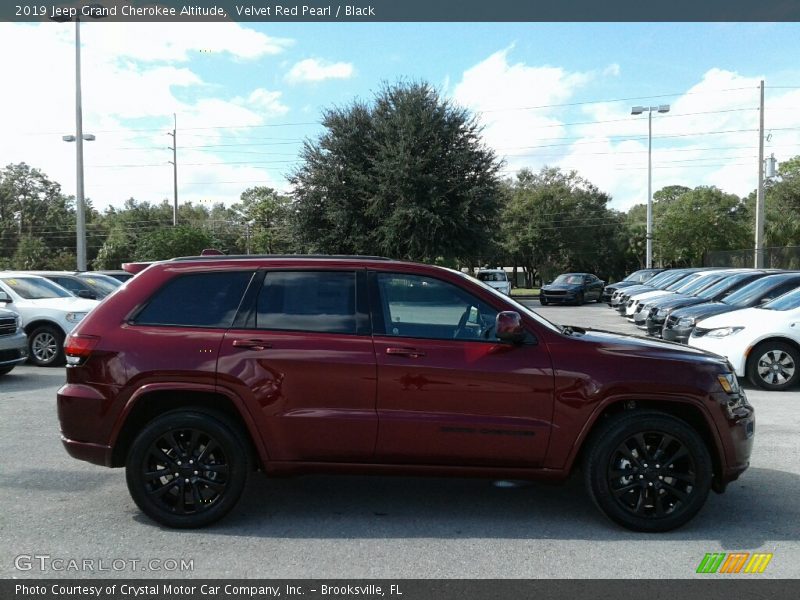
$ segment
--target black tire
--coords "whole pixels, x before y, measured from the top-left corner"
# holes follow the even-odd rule
[[[668,414],[654,411],[635,411],[614,415],[594,431],[585,448],[583,470],[586,487],[593,501],[609,519],[631,530],[647,532],[662,532],[676,529],[691,520],[702,507],[711,488],[712,476],[712,462],[707,448],[700,434],[685,422]]]
[[[746,371],[749,381],[754,385],[763,389],[774,391],[782,391],[788,389],[796,384],[800,375],[800,353],[792,346],[784,342],[776,341],[766,341],[759,344],[750,352],[747,363]]]
[[[250,456],[241,431],[221,415],[190,409],[168,412],[154,419],[136,437],[129,451],[126,463],[126,480],[131,496],[139,508],[154,521],[173,528],[194,528],[206,526],[222,518],[236,505],[243,491],[250,468]]]
[[[16,365],[11,365],[13,366],[1,367],[0,368],[0,376],[3,376],[11,372]]]
[[[541,296],[540,295],[539,300],[541,305],[548,305],[548,302],[546,298]]]
[[[49,367],[61,366],[65,364],[65,359],[63,345],[65,336],[61,329],[53,325],[44,325],[37,328],[30,333],[28,337],[29,355],[29,361],[36,366]]]
[[[584,296],[583,292],[579,292],[576,296],[575,303],[576,306],[580,306],[584,304]]]

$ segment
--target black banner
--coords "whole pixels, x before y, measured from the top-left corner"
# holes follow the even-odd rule
[[[677,596],[684,600],[728,600],[735,598],[782,600],[800,598],[800,580],[756,580],[752,575],[745,579],[740,577],[687,580],[390,580],[78,580],[0,580],[0,599],[9,600],[270,600],[274,598],[311,600],[336,599],[376,600],[385,598],[397,600],[495,600],[516,599],[547,600],[551,599],[580,600],[625,600],[629,598],[666,599],[673,600]]]
[[[326,0],[197,0],[193,2],[169,0],[57,0],[51,2],[4,0],[0,6],[0,21],[88,20],[189,22],[194,21],[333,22],[639,22],[755,22],[800,21],[800,2],[793,0],[671,0],[667,2],[647,2],[639,0],[346,0],[340,3]]]

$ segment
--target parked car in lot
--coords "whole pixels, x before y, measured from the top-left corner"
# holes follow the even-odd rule
[[[564,480],[579,466],[590,496],[609,519],[636,531],[667,531],[688,522],[701,508],[710,489],[720,492],[747,468],[754,434],[754,413],[727,362],[720,357],[665,342],[552,324],[511,298],[462,273],[434,266],[363,257],[184,257],[154,264],[126,283],[126,293],[110,295],[78,325],[65,342],[67,380],[56,396],[63,443],[73,457],[109,467],[125,466],[128,489],[143,513],[170,527],[198,527],[217,521],[237,503],[253,464],[269,475],[327,472],[393,473]]]
[[[538,299],[543,306],[552,303],[569,303],[581,306],[585,301],[595,301],[600,302],[605,282],[593,274],[585,273],[566,273],[560,275],[548,284],[541,287]]]
[[[759,271],[752,269],[739,270],[723,271],[702,278],[692,291],[683,293],[674,298],[662,298],[646,304],[641,312],[643,319],[643,328],[648,335],[660,337],[665,320],[674,310],[711,301],[719,301],[743,286],[766,275],[766,271]]]
[[[607,284],[604,288],[601,296],[601,300],[611,305],[611,298],[614,292],[623,288],[643,283],[651,279],[656,275],[664,271],[662,268],[652,268],[650,269],[641,269],[630,274],[621,281],[611,284]]]
[[[632,322],[635,314],[640,305],[645,302],[663,296],[669,296],[676,293],[680,293],[690,288],[700,277],[709,273],[709,271],[703,271],[692,269],[687,269],[679,272],[677,277],[668,285],[662,285],[657,289],[652,289],[637,292],[627,291],[623,294],[623,298],[628,299],[620,307],[621,313]]]
[[[15,366],[27,360],[27,337],[22,328],[22,324],[21,319],[17,313],[4,309],[0,309],[0,376],[5,375],[12,371]],[[4,292],[0,291],[0,305],[4,304],[2,298]]]
[[[800,377],[800,298],[799,288],[760,306],[721,314],[704,319],[696,325],[689,340],[689,345],[721,355],[728,359],[740,377],[746,376],[753,384],[768,390],[783,391],[795,385]]]
[[[493,288],[507,295],[511,295],[511,282],[508,278],[507,273],[502,269],[481,269],[476,273],[476,278]]]
[[[800,287],[800,272],[786,272],[767,275],[743,287],[720,300],[683,308],[676,310],[669,315],[662,329],[662,338],[666,340],[687,343],[692,331],[698,321],[715,315],[753,307],[766,303],[783,294]]]
[[[95,300],[74,297],[70,292],[46,278],[31,274],[0,271],[0,307],[12,308],[21,316],[28,339],[28,348],[29,360],[39,366],[56,366],[64,363],[63,341],[65,337],[82,318],[99,303]]]
[[[670,286],[677,283],[677,287],[681,285],[679,282],[698,270],[693,268],[687,268],[683,269],[671,269],[655,276],[646,282],[618,290],[612,295],[612,307],[624,316],[627,308],[628,303],[631,297],[638,294],[655,291],[662,291],[666,289]]]
[[[102,299],[117,289],[122,284],[119,280],[100,274],[92,272],[42,271],[30,271],[29,273],[47,278],[69,291],[74,295],[81,298],[96,300]]]
[[[97,273],[111,277],[123,283],[125,282],[134,276],[135,274],[127,272],[123,270],[103,270],[95,272]]]

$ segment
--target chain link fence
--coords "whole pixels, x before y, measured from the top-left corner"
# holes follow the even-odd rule
[[[743,249],[742,250],[705,252],[703,260],[703,266],[714,267],[729,267],[733,268],[750,267],[755,266],[755,249]],[[800,246],[784,246],[780,247],[770,247],[764,249],[764,268],[772,268],[792,270],[800,270]]]

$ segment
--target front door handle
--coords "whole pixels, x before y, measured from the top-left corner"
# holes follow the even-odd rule
[[[233,341],[233,347],[244,348],[254,350],[262,350],[267,349],[272,347],[272,344],[264,340],[258,339],[237,339]]]
[[[414,348],[404,347],[386,347],[386,355],[405,356],[413,358],[417,358],[425,356],[425,352]]]

